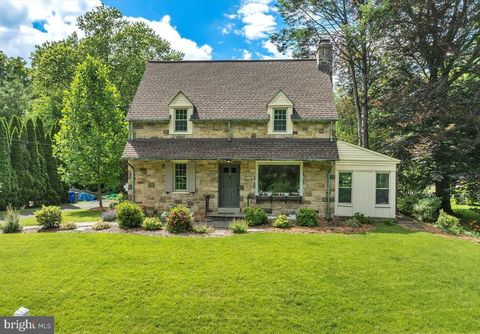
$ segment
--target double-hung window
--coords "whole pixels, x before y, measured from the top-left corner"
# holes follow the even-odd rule
[[[257,174],[258,178],[257,181],[258,187],[257,189],[258,193],[266,193],[272,195],[287,195],[294,194],[298,195],[301,194],[301,172],[302,174],[301,164],[272,164],[262,163],[257,165]]]
[[[389,204],[389,173],[377,173],[376,176],[376,204]]]
[[[285,109],[274,109],[273,112],[273,118],[274,116],[273,123],[273,128],[274,132],[286,132],[287,128],[287,110]]]
[[[352,202],[352,173],[350,172],[340,172],[339,175],[338,203],[351,204]]]
[[[174,190],[177,191],[186,191],[187,189],[187,164],[185,163],[175,163],[174,168]]]
[[[188,128],[187,109],[175,109],[175,132],[187,132]]]

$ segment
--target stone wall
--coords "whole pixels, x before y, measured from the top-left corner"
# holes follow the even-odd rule
[[[195,167],[196,179],[196,193],[176,192],[166,194],[165,189],[165,161],[151,161],[129,161],[135,168],[135,201],[150,212],[162,212],[172,204],[184,205],[190,207],[193,212],[203,215],[205,211],[205,195],[210,195],[209,208],[213,211],[218,210],[218,166],[221,161],[196,161]],[[256,203],[255,198],[251,198],[255,192],[256,165],[255,161],[234,162],[240,164],[240,209],[255,205],[270,210],[275,214],[292,212],[301,207],[308,207],[319,211],[320,217],[325,217],[327,204],[326,193],[326,178],[329,164],[321,162],[303,162],[303,203],[278,201]],[[334,174],[332,171],[331,180],[330,211],[333,217],[334,211],[334,194],[335,188]],[[130,199],[132,194],[131,186],[132,176],[131,169],[129,166],[129,191]]]
[[[293,135],[268,135],[267,130],[267,122],[232,122],[230,131],[232,138],[252,138],[275,137],[312,138],[329,138],[330,134],[330,122],[293,122]],[[173,135],[169,134],[169,123],[164,122],[162,123],[133,123],[132,127],[134,134],[134,138],[138,139],[161,138],[173,138],[177,137],[182,138],[186,137],[191,138],[228,138],[228,122],[193,122],[193,131],[191,135]]]

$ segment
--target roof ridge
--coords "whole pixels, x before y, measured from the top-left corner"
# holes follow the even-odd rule
[[[263,59],[249,60],[229,59],[207,60],[148,60],[149,63],[208,63],[229,62],[247,63],[252,62],[287,62],[310,61],[316,61],[316,58],[308,58],[294,59],[288,58],[290,59]]]

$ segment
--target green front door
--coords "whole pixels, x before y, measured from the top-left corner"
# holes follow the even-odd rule
[[[240,198],[239,194],[240,186],[240,166],[237,164],[219,164],[219,208],[239,208],[239,202]]]

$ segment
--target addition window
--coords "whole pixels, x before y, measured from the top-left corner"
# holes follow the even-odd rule
[[[186,191],[187,189],[187,164],[185,163],[175,163],[174,168],[174,190],[177,191]]]
[[[287,110],[285,109],[274,109],[273,111],[273,115],[274,119],[273,128],[274,132],[286,132],[287,128]]]
[[[175,109],[175,132],[187,132],[188,128],[187,109]]]
[[[389,173],[377,173],[376,176],[376,204],[389,204]]]
[[[352,173],[350,172],[343,172],[339,173],[339,181],[338,202],[341,203],[346,203],[351,204],[352,202]]]
[[[258,192],[261,193],[276,194],[287,195],[291,194],[300,195],[301,191],[301,164],[259,164],[257,173],[258,177],[257,181],[258,187]]]

